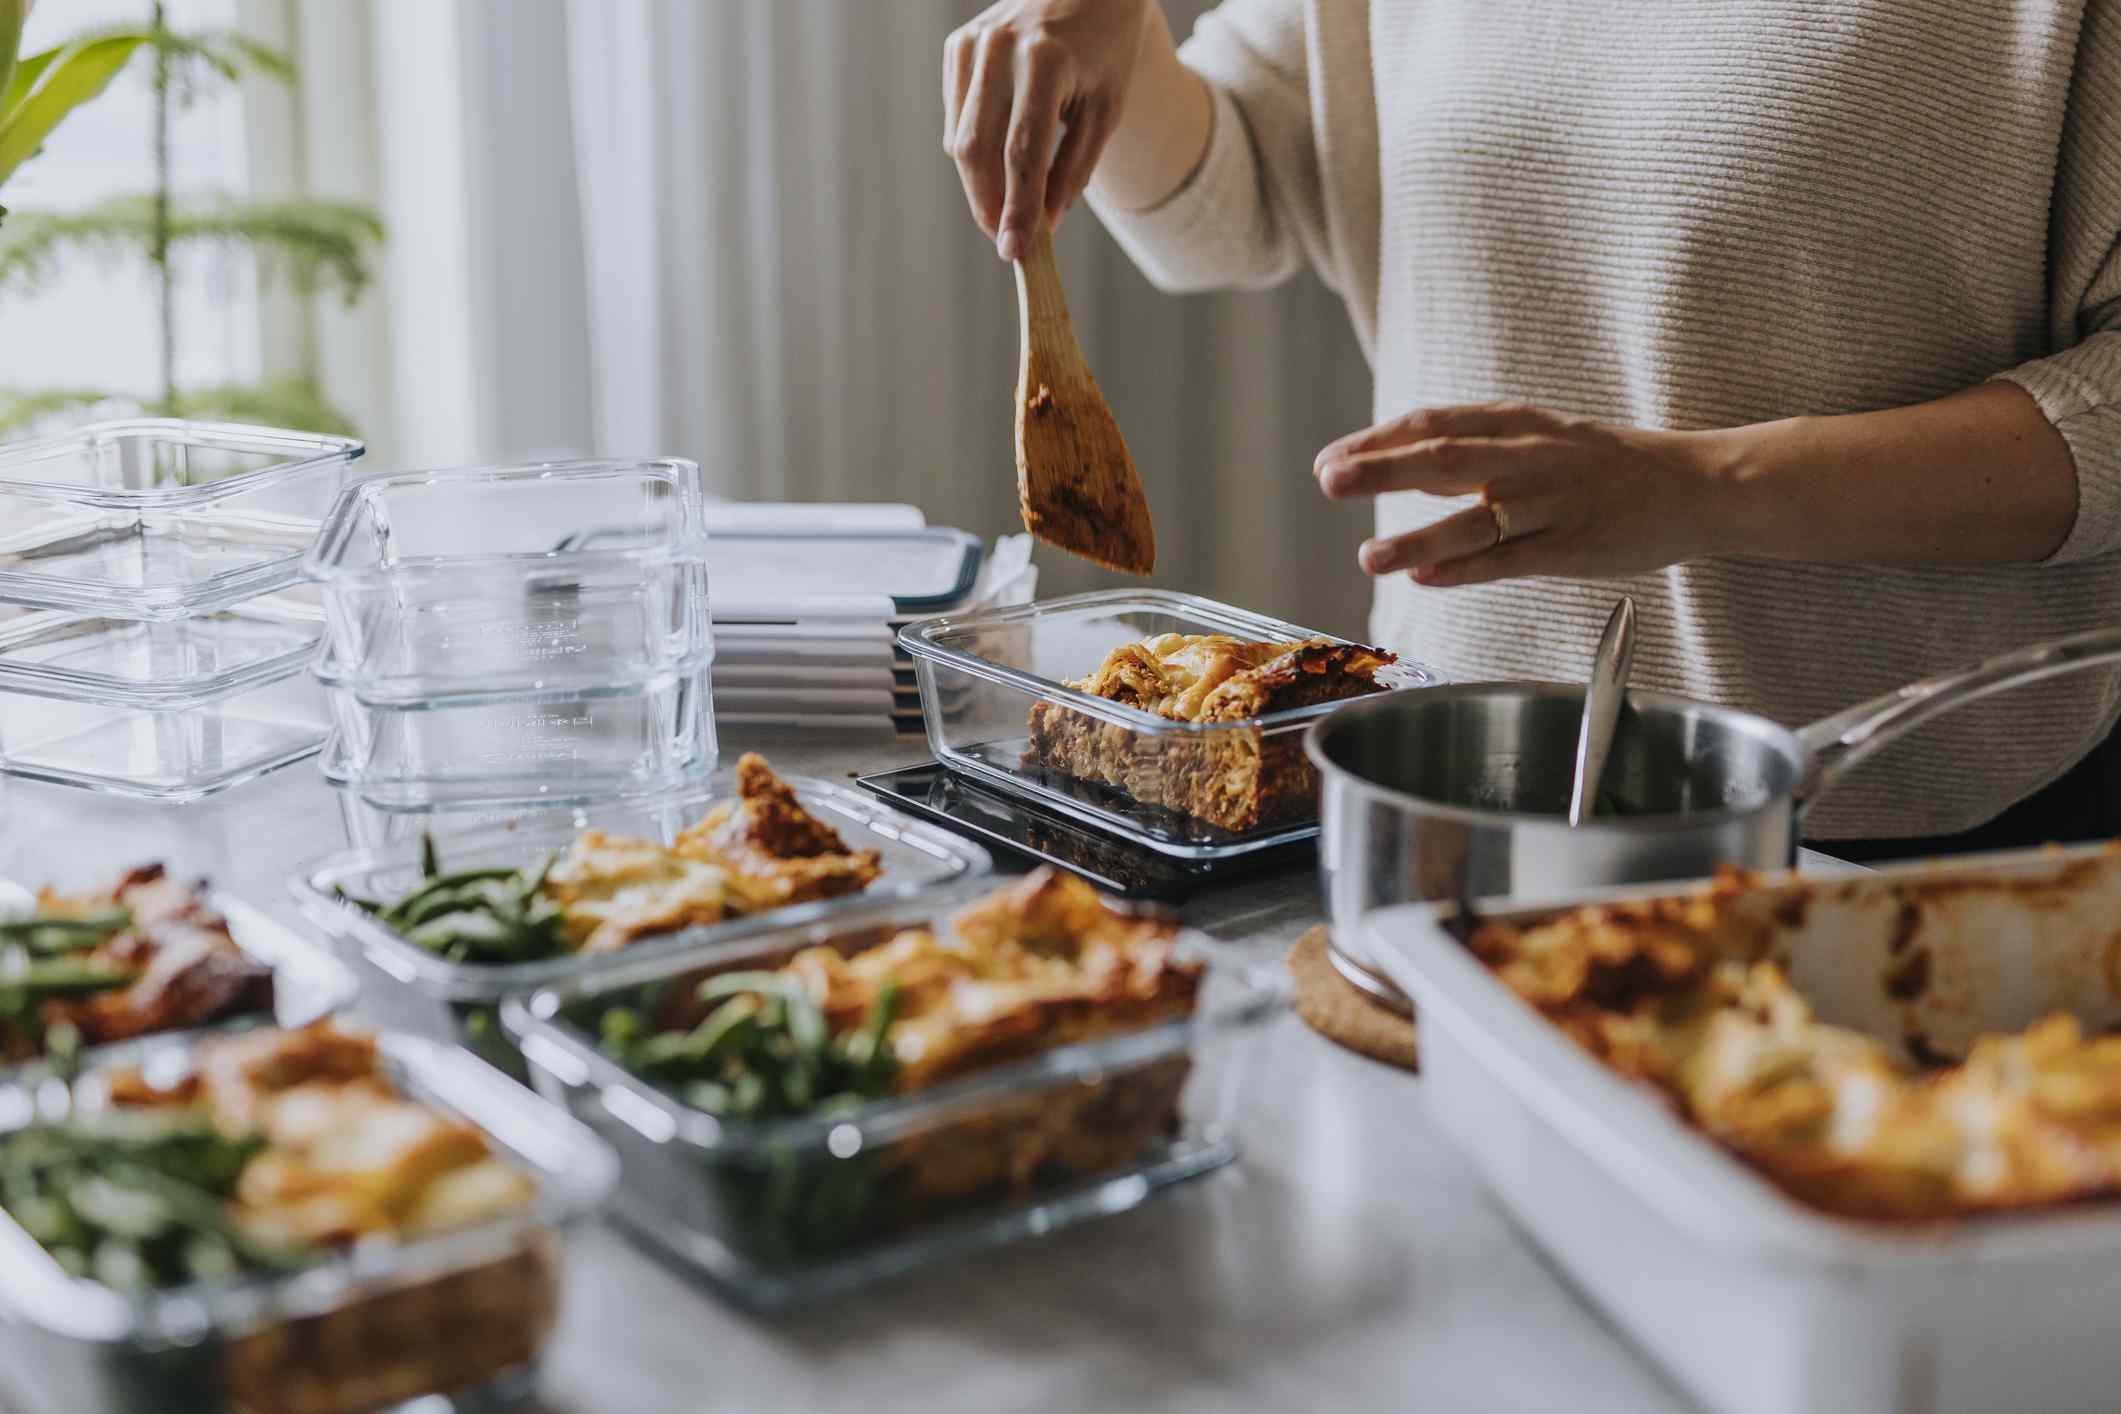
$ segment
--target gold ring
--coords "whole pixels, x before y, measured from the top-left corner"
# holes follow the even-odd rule
[[[1495,526],[1496,534],[1494,545],[1500,545],[1510,539],[1511,535],[1509,516],[1502,504],[1494,501],[1482,502],[1490,514]]]

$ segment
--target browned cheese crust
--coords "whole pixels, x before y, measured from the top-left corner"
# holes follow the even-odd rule
[[[1254,726],[1203,733],[1147,734],[1043,701],[1033,706],[1024,763],[1119,789],[1137,801],[1167,808],[1235,834],[1315,814],[1318,782],[1296,731],[1269,736]],[[1375,675],[1396,658],[1380,650],[1322,640],[1273,643],[1248,642],[1222,636],[1169,634],[1116,648],[1093,673],[1067,686],[1176,721],[1203,724],[1243,723],[1275,712],[1362,696],[1383,690]]]
[[[1502,981],[1603,1063],[1653,1088],[1687,1121],[1800,1200],[1839,1216],[1898,1221],[1937,1220],[2109,1198],[2121,1192],[2121,1036],[2085,1037],[2073,1017],[2055,1015],[2017,1034],[1982,1036],[1963,1062],[1921,1071],[1872,1036],[1822,1022],[1766,954],[1771,933],[1742,876],[1731,874],[1694,899],[1578,909],[1535,927],[1488,925],[1476,932],[1471,947]]]

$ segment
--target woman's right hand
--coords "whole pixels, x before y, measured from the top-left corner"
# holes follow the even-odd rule
[[[972,213],[1006,261],[1021,257],[1042,220],[1049,228],[1081,196],[1118,124],[1146,44],[1159,42],[1166,52],[1172,45],[1157,0],[1002,0],[950,35],[944,49],[945,147],[955,161]]]

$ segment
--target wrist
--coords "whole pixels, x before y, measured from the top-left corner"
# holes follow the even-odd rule
[[[1803,435],[1800,418],[1781,421],[1673,434],[1681,461],[1696,478],[1698,493],[1695,514],[1702,556],[1749,556],[1759,558],[1789,558],[1793,553],[1789,510],[1784,493],[1788,479],[1778,475]]]

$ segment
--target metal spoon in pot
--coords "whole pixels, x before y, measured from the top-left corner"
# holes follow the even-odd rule
[[[1575,768],[1568,815],[1572,827],[1589,820],[1625,697],[1634,646],[1635,605],[1631,597],[1623,596],[1614,608],[1602,636],[1587,685],[1575,759]]]

